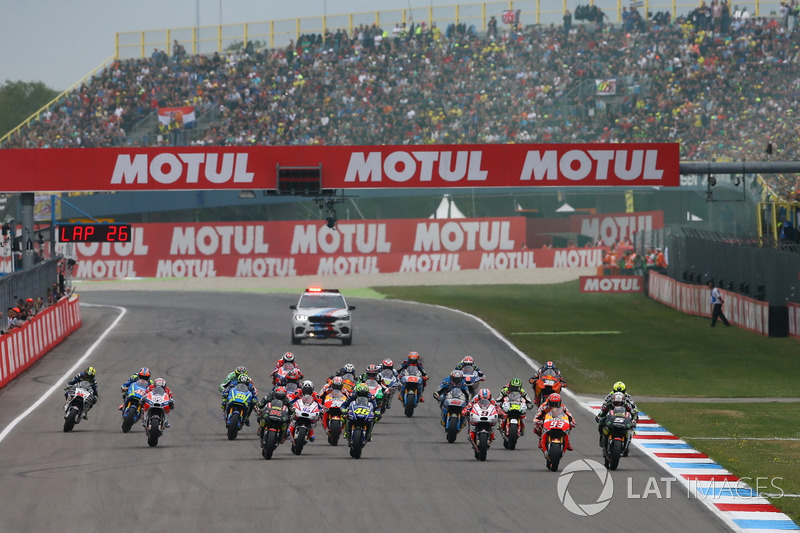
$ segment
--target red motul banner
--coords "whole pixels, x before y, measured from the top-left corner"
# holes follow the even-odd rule
[[[580,292],[585,293],[640,293],[644,292],[644,276],[580,276]]]
[[[546,186],[551,187],[587,186],[679,186],[679,145],[675,143],[632,143],[628,144],[536,144],[377,146],[297,146],[21,149],[0,150],[0,181],[5,192],[67,191],[106,191],[255,189],[262,190],[276,189],[278,167],[321,167],[323,189],[361,189]]]
[[[19,328],[15,328],[0,337],[0,389],[28,368],[40,358],[81,326],[79,300],[76,296],[63,299],[51,306],[44,309]]]
[[[569,218],[570,227],[569,231],[592,237],[592,242],[601,242],[606,246],[610,246],[617,241],[627,238],[633,242],[634,234],[638,232],[657,230],[664,228],[664,220],[663,211],[645,212],[588,215],[574,215]]]
[[[339,221],[334,231],[320,221],[212,223],[156,223],[134,225],[130,243],[112,243],[58,244],[58,252],[78,261],[73,276],[84,279],[105,279],[131,277],[282,277],[304,275],[354,274],[451,271],[472,269],[497,270],[536,268],[596,267],[602,265],[603,248],[585,248],[527,250],[525,219],[520,217],[448,220],[418,219]]]

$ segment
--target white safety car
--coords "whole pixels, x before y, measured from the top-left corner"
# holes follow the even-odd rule
[[[338,289],[324,289],[316,287],[305,289],[296,305],[291,305],[292,313],[292,327],[291,340],[292,344],[301,344],[302,340],[307,338],[322,339],[340,339],[343,345],[351,345],[353,336],[351,311],[355,310],[355,306],[348,305],[344,297]]]

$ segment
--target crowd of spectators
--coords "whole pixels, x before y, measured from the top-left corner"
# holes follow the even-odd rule
[[[29,321],[37,314],[47,307],[54,304],[64,296],[60,289],[59,283],[55,282],[48,288],[46,296],[30,297],[23,299],[15,296],[16,302],[14,305],[8,307],[5,316],[0,310],[0,335],[9,333],[16,328],[21,327]]]
[[[800,161],[798,106],[800,90],[800,36],[794,15],[767,17],[743,16],[743,10],[714,0],[701,15],[646,18],[631,7],[623,24],[548,25],[507,24],[490,32],[452,23],[442,32],[435,24],[385,29],[373,25],[302,37],[285,48],[256,50],[251,47],[214,55],[156,54],[146,59],[119,60],[72,92],[4,144],[4,148],[42,148],[127,145],[134,142],[126,132],[159,107],[194,106],[201,125],[186,142],[199,145],[372,145],[385,144],[679,142],[683,161]],[[800,201],[800,180],[795,174],[767,176],[775,199]],[[594,80],[616,80],[617,95],[612,98],[595,94]],[[172,137],[150,135],[148,145],[169,144]]]

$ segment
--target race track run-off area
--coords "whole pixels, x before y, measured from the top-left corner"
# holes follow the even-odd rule
[[[305,341],[299,346],[290,345],[289,305],[296,303],[297,295],[221,292],[99,291],[81,294],[82,327],[0,393],[0,486],[4,487],[3,531],[118,531],[148,523],[161,530],[192,531],[293,528],[300,530],[402,531],[523,530],[667,532],[676,531],[784,530],[796,526],[719,466],[644,416],[635,446],[614,473],[603,469],[593,408],[567,393],[564,400],[578,421],[571,438],[575,450],[566,454],[557,473],[548,471],[532,431],[527,431],[513,451],[504,449],[499,434],[485,462],[475,460],[464,429],[452,445],[446,441],[432,389],[468,353],[487,375],[487,387],[496,392],[514,376],[527,383],[535,364],[475,317],[440,307],[367,298],[347,298],[355,306],[353,345],[331,341]],[[217,386],[236,365],[245,365],[263,396],[275,361],[286,351],[293,351],[302,371],[319,389],[329,375],[349,361],[360,370],[389,356],[398,365],[411,350],[418,351],[431,378],[423,402],[409,419],[397,400],[378,425],[360,460],[351,458],[345,445],[329,446],[319,424],[315,443],[309,443],[298,457],[290,452],[288,443],[279,447],[271,461],[262,459],[254,425],[229,442],[225,430]],[[153,377],[165,377],[177,402],[169,428],[156,447],[150,447],[139,424],[125,435],[121,430],[119,385],[142,366],[150,367]],[[79,367],[96,366],[100,388],[100,402],[74,430],[64,434],[62,388],[71,370],[89,352]],[[21,417],[39,398],[42,403]]]

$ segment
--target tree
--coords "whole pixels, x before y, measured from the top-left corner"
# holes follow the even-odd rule
[[[18,81],[12,82],[8,80],[0,87],[0,138],[24,121],[57,96],[59,92],[48,87],[43,82],[28,82]]]

